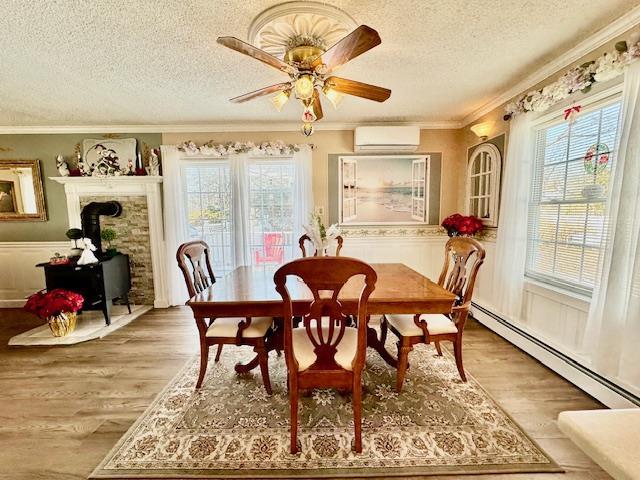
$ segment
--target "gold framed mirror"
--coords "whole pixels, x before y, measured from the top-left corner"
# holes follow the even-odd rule
[[[0,221],[43,221],[47,220],[40,164],[39,160],[0,160]]]

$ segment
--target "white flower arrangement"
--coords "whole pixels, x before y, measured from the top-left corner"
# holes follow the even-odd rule
[[[328,247],[336,243],[338,235],[340,237],[340,231],[337,224],[333,224],[328,228],[325,227],[320,217],[314,213],[310,217],[310,223],[302,226],[313,244],[318,256],[324,256]]]
[[[193,141],[189,140],[177,146],[178,150],[183,151],[187,156],[202,155],[220,157],[242,153],[248,153],[254,155],[265,155],[269,156],[282,155],[289,155],[300,150],[300,146],[293,144],[286,144],[282,141],[264,142],[257,144],[250,142],[239,142],[217,143],[211,140],[198,147]]]
[[[569,70],[556,81],[539,90],[528,92],[516,100],[506,105],[506,110],[505,121],[518,114],[531,111],[542,112],[546,110],[556,103],[568,97],[577,91],[588,92],[594,83],[607,81],[622,75],[627,66],[640,58],[640,33],[636,33],[630,37],[629,42],[623,41],[616,43],[616,50],[612,52],[606,52],[595,60],[573,68]]]

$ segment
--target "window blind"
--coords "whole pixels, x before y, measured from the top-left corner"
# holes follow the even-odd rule
[[[596,281],[600,256],[605,240],[606,214],[606,201],[614,161],[621,105],[618,100],[584,112],[571,123],[564,121],[540,129],[535,132],[535,151],[532,190],[528,220],[528,250],[526,271],[527,275],[542,281],[586,293],[591,291]]]

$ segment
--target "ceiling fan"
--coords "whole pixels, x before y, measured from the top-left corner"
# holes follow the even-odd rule
[[[298,35],[292,38],[282,60],[267,52],[234,37],[218,37],[217,42],[229,48],[256,59],[289,75],[289,81],[269,86],[231,99],[231,102],[240,103],[270,94],[275,94],[271,101],[279,112],[293,92],[296,98],[301,101],[304,107],[302,132],[308,136],[314,132],[312,123],[323,118],[320,90],[336,108],[344,94],[351,95],[383,103],[392,94],[389,89],[331,75],[334,70],[381,43],[378,32],[367,25],[361,25],[325,51],[322,39],[306,35]]]

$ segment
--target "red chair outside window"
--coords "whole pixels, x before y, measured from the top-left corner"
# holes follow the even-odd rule
[[[255,255],[255,264],[261,264],[269,263],[282,264],[284,257],[284,236],[282,232],[271,232],[263,234],[263,251],[256,250],[254,253]]]

